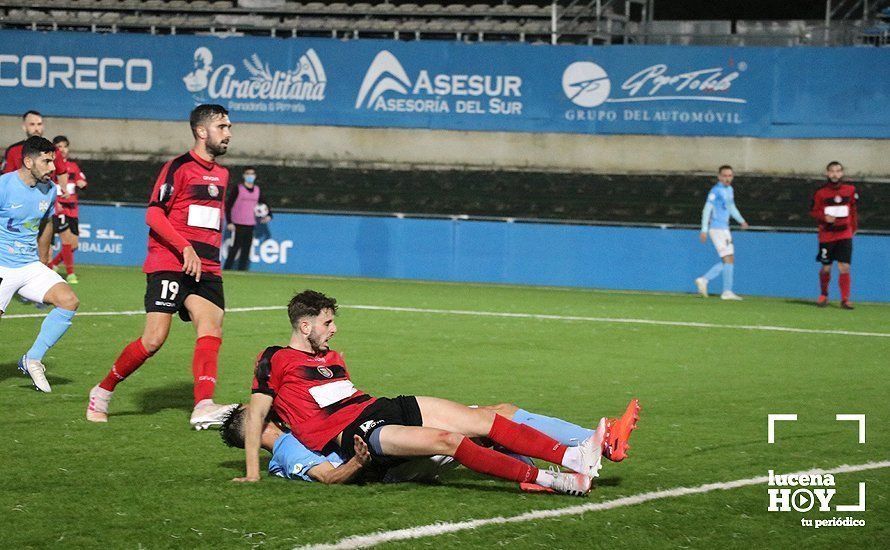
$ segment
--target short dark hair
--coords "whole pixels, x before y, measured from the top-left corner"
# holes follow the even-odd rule
[[[22,120],[24,120],[30,115],[34,115],[39,116],[42,118],[43,115],[39,112],[35,110],[27,110],[22,116]]]
[[[832,167],[836,165],[842,168],[843,170],[843,164],[838,161],[830,161],[826,166],[826,171],[831,169]]]
[[[54,153],[56,149],[52,142],[43,137],[37,136],[31,136],[23,142],[22,151],[22,157],[36,157],[44,153]]]
[[[724,170],[729,169],[729,170],[733,170],[732,166],[728,165],[721,165],[718,169],[718,174]]]
[[[221,105],[217,104],[202,104],[194,108],[190,114],[190,126],[194,137],[197,137],[196,128],[212,118],[219,116],[224,116],[228,115],[228,110]]]
[[[312,290],[304,290],[293,297],[288,305],[288,314],[292,327],[296,328],[301,318],[308,316],[316,316],[320,314],[322,310],[329,309],[336,314],[337,310],[336,299],[327,296],[322,293]]]
[[[245,166],[242,172],[245,172],[249,170],[256,172],[256,167],[254,166]]]
[[[58,135],[53,138],[52,143],[55,145],[62,142],[69,143],[70,145],[70,142],[68,138],[64,135]]]
[[[221,439],[228,447],[245,448],[245,426],[248,409],[246,405],[241,405],[231,411],[224,419],[220,432]]]

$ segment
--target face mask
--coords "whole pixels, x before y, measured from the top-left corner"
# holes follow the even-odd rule
[[[247,183],[254,183],[256,178],[256,175],[244,175],[244,182]]]

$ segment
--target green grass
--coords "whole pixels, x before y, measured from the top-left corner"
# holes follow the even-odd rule
[[[890,338],[364,310],[342,308],[334,348],[344,352],[356,385],[375,395],[417,394],[441,396],[474,405],[506,401],[585,425],[621,411],[630,397],[640,397],[644,413],[627,462],[606,465],[599,485],[587,499],[522,494],[512,484],[484,478],[463,469],[450,473],[439,486],[381,485],[332,487],[267,478],[257,485],[237,485],[228,480],[243,472],[243,454],[222,445],[216,433],[190,432],[192,327],[176,321],[165,348],[117,389],[108,425],[91,425],[84,420],[87,391],[105,374],[122,347],[141,333],[142,316],[82,316],[45,359],[53,394],[36,393],[14,364],[36,335],[40,318],[0,320],[0,392],[3,480],[0,490],[3,547],[206,548],[286,547],[334,542],[348,536],[435,523],[502,516],[608,500],[651,491],[807,469],[890,459],[887,361]],[[838,476],[836,505],[855,502],[857,481],[868,482],[868,512],[846,514],[808,513],[808,519],[849,514],[867,520],[866,528],[803,528],[800,513],[768,513],[765,485],[662,500],[602,512],[479,529],[388,545],[398,547],[509,544],[519,548],[762,547],[887,547],[890,471],[884,469]],[[784,300],[751,298],[737,304],[688,296],[248,274],[226,276],[228,307],[284,305],[295,290],[311,287],[333,295],[342,304],[666,320],[890,333],[890,306],[862,305],[852,312]],[[266,346],[286,342],[289,330],[284,310],[231,313],[226,316],[217,401],[247,401],[255,355]],[[145,277],[135,269],[83,267],[80,271],[81,312],[141,310]],[[799,422],[780,424],[777,444],[766,444],[767,413],[799,413]],[[855,424],[834,422],[836,413],[866,413],[868,420],[868,443],[857,445]],[[14,302],[7,314],[32,313],[36,310]]]

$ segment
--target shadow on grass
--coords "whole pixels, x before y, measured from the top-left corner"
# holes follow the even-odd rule
[[[144,391],[137,396],[138,410],[134,411],[127,411],[116,414],[116,416],[143,415],[150,415],[166,410],[181,410],[191,412],[193,408],[193,384],[189,382],[176,382],[165,386],[157,387]]]
[[[815,307],[819,307],[817,303],[813,300],[793,299],[785,300],[785,303],[790,304],[806,306]]]
[[[21,382],[20,387],[25,388],[33,388],[33,384],[28,376],[22,373],[18,368],[17,362],[0,363],[0,382],[10,379],[19,379]],[[50,372],[46,372],[46,377],[51,386],[62,386],[69,385],[72,381],[71,379],[53,374]]]

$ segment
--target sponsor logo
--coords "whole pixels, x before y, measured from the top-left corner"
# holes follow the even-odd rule
[[[515,75],[489,74],[437,73],[425,68],[419,70],[413,80],[396,56],[387,50],[382,50],[373,59],[363,79],[354,104],[354,109],[365,109],[378,112],[425,113],[454,113],[472,115],[522,115],[523,103],[519,99],[522,95],[522,77]]]
[[[34,54],[21,56],[9,54],[0,54],[0,87],[51,88],[61,88],[83,90],[127,91],[142,92],[152,90],[153,66],[151,60],[139,58],[127,59],[112,57],[100,57],[52,55],[48,56]]]
[[[672,71],[668,64],[654,64],[632,74],[622,82],[609,75],[603,67],[591,61],[578,61],[567,65],[562,76],[562,86],[565,97],[579,108],[565,110],[564,119],[571,121],[590,121],[604,124],[621,121],[715,125],[720,124],[736,125],[742,123],[742,117],[738,109],[683,107],[683,105],[709,104],[747,105],[747,99],[729,96],[732,86],[747,69],[747,62],[733,63],[730,68],[714,67],[678,72]],[[665,108],[650,106],[651,102],[672,102],[678,106]],[[631,104],[625,108],[619,104]]]
[[[229,100],[228,109],[246,111],[305,112],[305,102],[319,102],[325,99],[327,77],[322,63],[316,52],[310,48],[300,57],[295,66],[282,69],[274,68],[254,52],[249,58],[241,58],[242,74],[233,62],[216,65],[212,50],[206,47],[198,47],[193,54],[194,69],[183,77],[184,84],[197,103],[224,100]]]
[[[320,374],[326,378],[332,378],[333,376],[333,371],[329,368],[325,366],[320,366],[316,368],[318,369],[317,370]]]
[[[594,107],[600,105],[608,99],[611,88],[611,83],[604,69],[595,63],[589,62],[575,62],[568,66],[563,73],[562,82],[563,90],[567,98],[577,105],[584,107]]]

